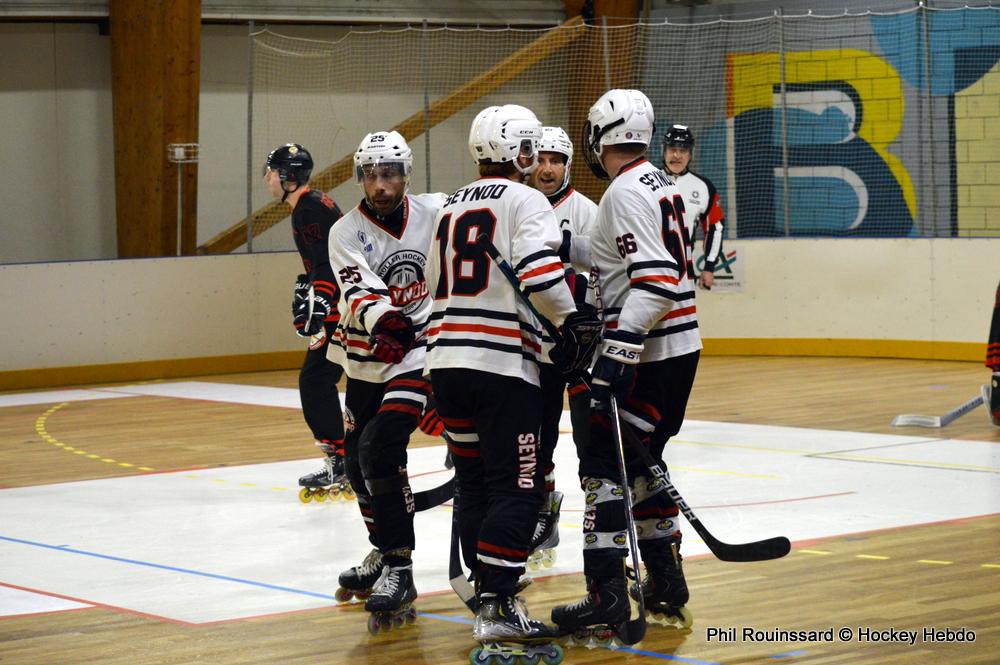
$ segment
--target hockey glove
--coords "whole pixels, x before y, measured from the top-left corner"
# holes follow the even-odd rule
[[[413,346],[415,341],[411,320],[397,310],[391,310],[382,316],[372,328],[369,342],[372,353],[378,360],[388,364],[399,364]]]
[[[550,356],[553,362],[564,378],[569,380],[579,376],[589,368],[600,343],[603,325],[594,306],[584,303],[580,303],[577,311],[567,316],[561,328],[561,340],[552,350]]]
[[[323,330],[325,320],[331,312],[331,301],[326,295],[313,293],[299,302],[294,311],[294,325],[298,334],[303,337],[310,337]]]
[[[562,240],[557,253],[564,264],[570,264],[570,250],[572,234],[568,229],[562,229]]]
[[[592,400],[599,403],[609,403],[612,393],[618,401],[624,401],[630,394],[635,381],[636,365],[639,362],[645,335],[617,330],[608,330],[602,348],[592,373],[591,394]]]
[[[299,274],[296,279],[293,291],[293,295],[292,312],[294,317],[296,315],[299,304],[309,297],[310,283],[307,274]]]

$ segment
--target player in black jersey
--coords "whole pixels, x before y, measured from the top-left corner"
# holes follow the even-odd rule
[[[343,373],[341,368],[327,359],[327,347],[340,319],[336,308],[340,294],[329,263],[328,239],[332,225],[343,215],[336,204],[326,193],[309,188],[308,183],[313,167],[313,161],[308,151],[300,144],[287,144],[272,150],[265,161],[264,178],[271,195],[290,206],[294,241],[303,263],[304,273],[298,276],[295,283],[292,307],[294,326],[298,334],[309,339],[308,349],[299,376],[299,389],[304,417],[319,447],[325,454],[323,469],[299,478],[301,501],[308,502],[315,495],[319,501],[325,499],[328,486],[333,497],[342,490],[349,492],[344,469],[343,445],[344,427],[337,385]]]

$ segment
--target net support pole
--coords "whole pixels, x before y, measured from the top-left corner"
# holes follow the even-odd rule
[[[425,18],[422,23],[421,54],[423,77],[424,107],[424,132],[425,158],[425,192],[431,192],[431,155],[429,85],[429,78],[428,74],[429,62],[427,43],[429,37],[428,22]]]
[[[611,88],[610,59],[608,37],[608,33],[607,16],[601,16],[602,30],[602,47],[605,83],[605,91],[610,90]]]
[[[788,144],[788,122],[786,86],[786,68],[782,8],[777,8],[774,13],[778,28],[779,70],[779,84],[781,111],[781,121],[783,199],[784,232],[786,237],[790,237],[790,206]]]
[[[922,162],[929,165],[930,173],[930,207],[929,205],[930,215],[931,236],[936,238],[939,234],[936,189],[937,180],[936,175],[934,126],[935,126],[932,79],[930,33],[928,10],[923,0],[921,0],[918,7],[920,13],[923,36],[923,47],[925,99],[926,116],[920,126],[927,125],[929,134],[928,141],[921,143],[927,146],[928,156]]]
[[[247,218],[251,219],[253,212],[253,205],[252,188],[254,180],[253,171],[253,104],[254,82],[254,22],[251,18],[248,24],[248,37],[247,120],[247,138],[246,148],[247,152],[246,167],[246,208]],[[253,223],[246,223],[246,239],[247,253],[253,253]]]

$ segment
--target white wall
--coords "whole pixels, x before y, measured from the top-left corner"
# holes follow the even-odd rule
[[[697,307],[703,336],[710,338],[816,338],[968,342],[985,344],[997,285],[1000,280],[1000,239],[784,239],[776,240],[727,241],[724,250],[737,249],[746,273],[744,293],[697,292]]]
[[[296,253],[284,253],[0,266],[0,371],[293,351],[304,348],[289,324],[291,284],[300,267]],[[787,240],[732,243],[744,255],[746,290],[742,294],[698,293],[698,308],[704,336],[715,338],[823,338],[946,341],[985,344],[1000,268],[1000,239],[918,240]]]
[[[105,259],[116,258],[116,234],[110,40],[90,24],[0,24],[0,118],[5,154],[23,156],[16,177],[0,178],[0,263]],[[423,88],[419,72],[411,72],[406,52],[392,53],[355,53],[339,78],[352,81],[334,95],[307,90],[297,97],[287,91],[259,97],[256,103],[250,189],[254,211],[271,200],[259,175],[269,149],[290,141],[304,143],[312,152],[319,169],[353,152],[366,132],[391,128],[423,105]],[[248,25],[202,25],[199,113],[198,222],[197,242],[201,244],[247,216],[247,123]],[[433,188],[451,191],[477,177],[467,149],[467,129],[480,106],[476,104],[430,130],[434,143]],[[346,27],[281,25],[276,29],[283,35],[334,42],[350,32]],[[294,248],[287,219],[254,240],[255,252]],[[424,138],[413,141],[414,172],[411,184],[414,194],[426,191]],[[517,100],[543,113],[550,93],[537,81],[533,89],[521,89]],[[360,201],[360,191],[352,180],[334,189],[331,195],[345,211]],[[470,50],[463,62],[476,73],[494,64],[495,56],[489,49]],[[465,78],[438,71],[432,86],[432,99],[448,92]],[[394,57],[391,74],[396,82],[388,89],[381,88],[374,67],[383,67]],[[278,76],[295,88],[297,72],[282,70]],[[482,100],[482,106],[508,101],[497,97]],[[411,49],[417,40],[411,36],[406,43]],[[474,45],[476,32],[465,36]]]
[[[222,356],[299,350],[305,348],[290,324],[291,287],[302,265],[296,253],[283,252],[242,255],[0,265],[0,338],[4,342],[0,351],[0,371]]]
[[[110,78],[110,39],[98,35],[96,25],[0,23],[0,133],[3,137],[4,177],[0,179],[0,263],[19,261],[45,261],[78,258],[115,257],[116,239],[113,172],[114,164]]]

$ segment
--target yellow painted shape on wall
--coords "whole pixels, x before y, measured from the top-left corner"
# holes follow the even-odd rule
[[[862,107],[859,111],[862,121],[857,134],[870,145],[884,161],[900,186],[910,213],[915,219],[917,205],[914,185],[903,163],[887,149],[901,131],[905,106],[901,78],[893,66],[875,54],[855,49],[835,49],[790,53],[785,56],[786,83],[820,83],[828,81],[841,81],[852,86],[860,98]],[[774,87],[780,84],[780,62],[778,53],[729,54],[730,84],[729,117],[733,118],[744,112],[774,106]]]
[[[998,63],[978,81],[955,95],[955,143],[956,181],[958,196],[958,236],[1000,236],[1000,144],[1000,78],[1000,63]]]

